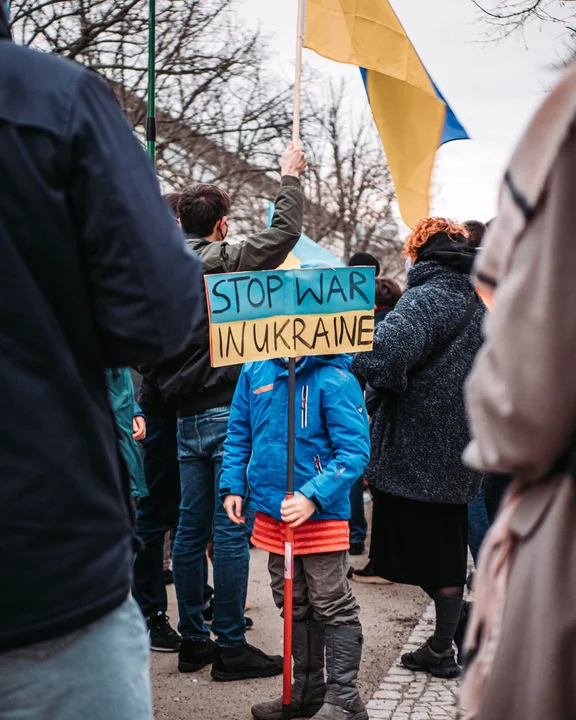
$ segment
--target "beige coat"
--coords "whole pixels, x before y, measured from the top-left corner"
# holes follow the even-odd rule
[[[477,271],[480,288],[493,294],[494,310],[486,322],[486,342],[469,382],[468,399],[473,439],[465,454],[465,461],[475,469],[514,474],[517,505],[509,503],[510,519],[506,528],[511,540],[501,620],[496,623],[499,639],[486,666],[489,670],[480,691],[479,709],[468,716],[483,720],[576,720],[576,496],[574,479],[567,473],[551,470],[573,445],[576,431],[576,65],[572,66],[540,110],[515,153],[504,183],[497,222],[488,239]]]

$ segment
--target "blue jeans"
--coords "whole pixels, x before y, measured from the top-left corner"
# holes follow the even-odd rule
[[[365,515],[363,481],[360,477],[352,486],[350,490],[351,515],[349,520],[350,534],[350,543],[355,544],[364,544],[367,536],[368,526]]]
[[[119,608],[95,623],[59,638],[0,654],[0,719],[5,720],[78,720],[83,717],[92,720],[152,720],[153,714],[149,670],[149,645],[142,616],[134,600],[130,596]]]
[[[180,477],[177,453],[177,415],[169,410],[159,411],[146,410],[147,436],[143,444],[145,473],[149,495],[139,500],[136,521],[136,533],[144,544],[144,548],[135,556],[133,594],[145,616],[148,617],[167,610],[167,597],[164,578],[163,563],[165,534],[176,527],[178,521],[180,498]]]
[[[179,610],[179,631],[183,637],[199,641],[208,639],[210,632],[202,618],[206,577],[205,550],[211,535],[214,542],[214,609],[212,629],[220,646],[229,647],[244,642],[246,629],[244,617],[249,569],[249,522],[245,525],[237,525],[230,521],[218,496],[223,454],[223,447],[227,432],[229,406],[209,410],[199,415],[178,419],[178,455],[180,466],[181,490],[180,518],[173,548],[173,567]],[[245,516],[248,507],[243,508]]]
[[[488,515],[485,502],[483,489],[481,488],[479,494],[473,501],[468,504],[468,544],[475,564],[477,564],[477,560],[480,549],[489,528],[489,524]]]

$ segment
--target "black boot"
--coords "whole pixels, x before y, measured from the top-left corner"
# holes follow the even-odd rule
[[[321,624],[313,620],[293,622],[293,657],[294,663],[292,693],[292,718],[305,718],[314,716],[321,708],[326,691],[324,676],[324,630]],[[282,697],[267,702],[257,704],[252,707],[252,716],[258,720],[282,720]]]
[[[461,670],[456,662],[454,650],[450,648],[439,653],[435,652],[430,645],[432,637],[417,650],[413,652],[405,653],[401,658],[402,665],[409,670],[430,672],[433,676],[444,679],[455,679],[461,675]]]
[[[326,626],[325,633],[327,680],[327,691],[324,702],[318,714],[314,716],[315,720],[340,720],[344,717],[348,720],[368,720],[369,715],[359,695],[357,687],[357,679],[362,653],[362,629],[359,624],[354,626]]]
[[[245,642],[230,648],[220,647],[218,656],[213,664],[211,674],[213,680],[221,682],[278,676],[283,672],[283,656],[270,655]]]

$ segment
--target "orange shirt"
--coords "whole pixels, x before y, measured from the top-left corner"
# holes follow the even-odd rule
[[[328,552],[334,552],[348,550],[350,546],[349,539],[349,524],[347,520],[309,520],[294,530],[294,555],[305,555]],[[259,511],[256,515],[252,538],[253,544],[259,548],[280,555],[284,555],[285,530],[286,524]]]

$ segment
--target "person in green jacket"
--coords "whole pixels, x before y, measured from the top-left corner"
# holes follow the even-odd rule
[[[146,436],[146,425],[143,413],[135,399],[134,390],[131,374],[129,368],[113,368],[106,371],[110,402],[117,424],[119,435],[119,445],[129,473],[132,496],[137,499],[148,495],[141,452],[137,442],[143,440]]]

